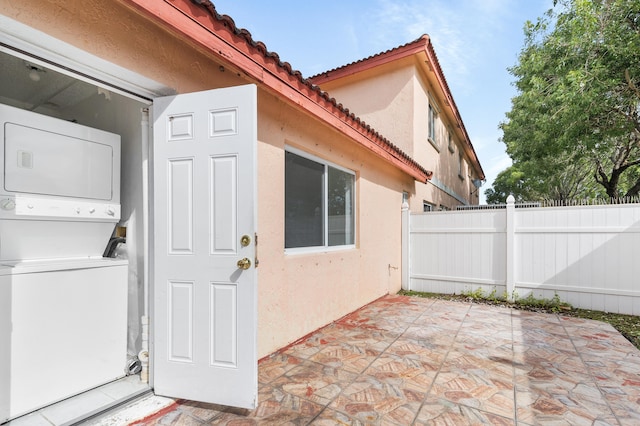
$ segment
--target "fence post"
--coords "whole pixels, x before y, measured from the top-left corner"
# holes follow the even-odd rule
[[[509,195],[506,201],[507,202],[506,211],[506,285],[507,299],[511,301],[514,299],[515,293],[515,280],[514,276],[515,262],[515,255],[514,251],[515,247],[515,225],[514,221],[515,211],[515,199],[513,195]]]
[[[402,203],[401,214],[401,248],[402,262],[401,266],[402,270],[401,275],[401,286],[403,290],[410,290],[409,271],[410,243],[409,245],[410,225],[410,216],[408,203],[406,201]]]

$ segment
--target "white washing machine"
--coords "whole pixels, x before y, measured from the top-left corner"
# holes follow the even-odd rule
[[[0,105],[0,248],[0,423],[124,376],[126,363],[127,321],[127,284],[128,268],[126,260],[103,258],[102,254],[120,217],[120,136],[7,106]]]

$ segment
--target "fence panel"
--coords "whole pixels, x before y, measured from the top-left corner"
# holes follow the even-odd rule
[[[516,208],[512,203],[501,209],[409,214],[407,210],[406,228],[408,271],[403,282],[403,288],[419,291],[455,294],[482,289],[485,293],[523,298],[531,294],[535,297],[551,299],[557,294],[561,299],[581,308],[640,315],[640,204],[533,208]]]
[[[466,290],[479,288],[503,290],[506,270],[504,266],[505,248],[505,220],[503,212],[499,210],[469,211],[439,212],[411,215],[410,252],[409,262],[411,289],[418,291],[424,291],[446,293],[459,293]]]

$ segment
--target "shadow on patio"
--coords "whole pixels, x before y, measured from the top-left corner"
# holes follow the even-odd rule
[[[315,333],[305,340],[259,363],[259,407],[252,411],[181,401],[170,411],[138,423],[142,425],[195,425],[206,424],[239,425],[268,424],[314,425],[507,424],[640,424],[640,352],[608,324],[595,321],[514,310],[507,308],[449,301],[398,296],[386,296]]]

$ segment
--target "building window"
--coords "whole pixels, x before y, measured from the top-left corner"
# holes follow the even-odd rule
[[[320,159],[289,148],[285,153],[285,249],[308,248],[346,247],[355,245],[355,174],[351,171],[343,169]]]
[[[430,203],[425,200],[423,200],[423,212],[429,212],[434,211],[435,207],[434,205]]]
[[[458,175],[460,179],[464,180],[465,176],[464,175],[465,170],[464,169],[464,159],[462,154],[459,154],[459,166]]]
[[[428,137],[430,142],[432,142],[437,148],[436,133],[436,122],[437,114],[433,106],[429,103],[428,118],[428,124],[429,128],[428,129],[429,135]]]
[[[454,153],[455,151],[455,145],[453,141],[452,133],[451,129],[449,129],[448,134],[448,148],[451,153]]]
[[[435,104],[429,103],[428,120],[428,140],[439,153],[441,148],[440,146],[441,142],[438,134],[438,109]]]

